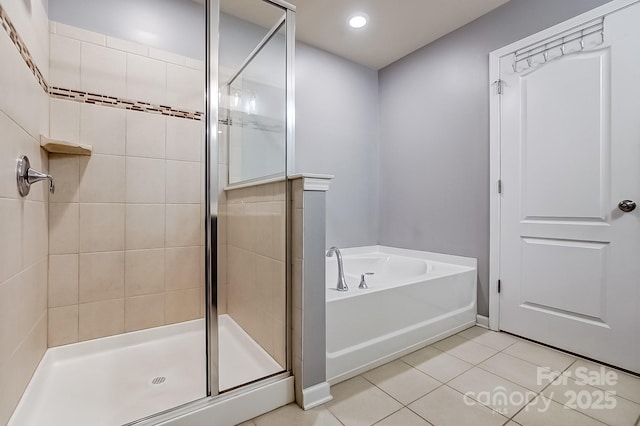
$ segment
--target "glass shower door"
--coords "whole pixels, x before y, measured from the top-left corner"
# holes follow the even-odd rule
[[[270,2],[256,0],[240,11],[233,0],[223,0],[221,4],[220,59],[220,139],[221,151],[220,198],[218,299],[219,323],[219,360],[220,390],[225,391],[287,370],[287,258],[286,229],[287,213],[286,180],[287,148],[287,55],[286,10]]]

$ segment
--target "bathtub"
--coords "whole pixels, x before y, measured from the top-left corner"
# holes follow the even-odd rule
[[[477,305],[476,307],[477,259],[380,246],[341,249],[345,275],[350,291],[342,292],[336,291],[337,273],[337,261],[335,257],[327,258],[326,269],[326,309],[327,355],[326,366],[328,383],[334,384],[352,377],[472,326],[476,323]],[[361,273],[374,272],[366,278],[369,289],[358,289]]]

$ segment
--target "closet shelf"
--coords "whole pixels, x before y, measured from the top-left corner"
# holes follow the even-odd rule
[[[51,153],[67,154],[76,155],[91,155],[92,151],[92,146],[84,144],[74,143],[66,141],[50,139],[42,135],[40,137],[40,144],[42,148]]]

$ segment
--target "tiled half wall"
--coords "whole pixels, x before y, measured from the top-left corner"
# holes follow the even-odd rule
[[[226,245],[219,246],[219,250],[226,251],[226,311],[251,337],[284,368],[286,361],[286,245],[285,181],[281,181],[226,191],[226,198],[220,201],[226,204],[226,221]]]

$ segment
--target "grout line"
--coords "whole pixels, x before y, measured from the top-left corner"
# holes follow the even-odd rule
[[[494,356],[501,352],[499,352],[499,351],[484,359],[477,363],[470,362],[452,353],[451,354],[449,350],[443,350],[437,347],[433,346],[433,344],[426,346],[430,347],[455,358],[468,364],[472,365],[472,367],[476,367],[477,366],[481,363]],[[454,379],[449,379],[447,383],[452,380]],[[438,341],[439,342],[434,342],[434,344],[440,342]],[[472,368],[465,370],[468,371]],[[456,376],[457,378],[460,374]],[[496,349],[490,348],[494,350]]]
[[[324,407],[341,425],[346,426],[345,423],[340,420],[337,415],[333,413],[329,407],[329,404],[331,404],[333,400],[321,405],[321,407]],[[296,406],[298,405],[294,402],[293,404],[296,404]],[[301,409],[303,408],[297,407]]]
[[[574,365],[577,360],[574,360],[565,368],[561,371],[557,378],[551,381],[545,386],[542,389],[539,393],[541,394],[551,386],[558,378],[562,377],[562,374],[568,370],[573,365]]]
[[[377,389],[381,391],[403,406],[405,406],[405,404],[404,404],[388,392],[378,386],[370,380],[365,377],[363,372],[361,375],[355,376],[353,377],[360,377],[372,385]]]
[[[546,386],[541,389],[543,390],[537,391],[530,389],[523,385],[512,381],[481,366],[480,367],[481,362],[480,364],[474,366],[484,371],[499,377],[510,382],[515,384],[530,391],[539,393],[546,388]],[[538,365],[514,356],[509,354],[504,353],[507,355],[529,364],[538,368],[539,366]],[[482,363],[496,356],[503,352],[499,352],[484,360]]]
[[[370,383],[375,387],[399,403],[404,407],[385,417],[385,418],[399,411],[403,408],[408,408],[409,405],[431,393],[445,385],[446,384],[438,380],[418,369],[406,363],[406,365],[422,374],[439,383],[439,385],[427,392],[412,400],[406,404],[396,398],[388,392],[377,385],[370,380],[365,377],[366,372],[360,374],[359,377],[361,377],[366,381]],[[386,365],[394,361],[390,361],[390,362],[382,366]],[[422,418],[418,413],[415,414]],[[399,360],[404,363],[400,358]],[[384,420],[382,419],[377,422]],[[383,367],[381,366],[376,368]],[[423,418],[425,421],[427,420]]]
[[[124,127],[125,131],[124,138],[124,147],[125,155],[123,160],[124,162],[124,194],[123,213],[123,270],[123,296],[124,300],[123,313],[123,333],[127,333],[127,305],[126,301],[127,297],[127,254],[126,250],[127,242],[127,204],[128,194],[127,173],[127,159],[126,155],[128,138],[127,135],[127,114],[124,114]],[[125,87],[125,94],[126,92],[126,85]],[[105,39],[105,45],[106,43],[106,37]],[[126,60],[125,65],[126,67]]]
[[[433,426],[433,424],[423,417],[418,413],[408,406],[404,408],[406,408],[412,413],[419,417],[419,418],[423,420],[429,425]],[[439,389],[441,386],[437,388]]]
[[[504,335],[509,335],[507,336],[512,337],[516,340],[502,349],[498,349],[481,342],[474,340],[476,338],[468,338],[462,335],[461,333],[476,326],[473,326],[454,335],[456,335],[471,342],[481,345],[500,352],[517,343],[519,338],[520,337],[512,335],[500,331],[496,332],[488,329],[480,325],[475,325],[484,329],[488,332],[501,334]]]
[[[127,200],[128,196],[127,173],[127,155],[126,157],[128,138],[128,114],[125,113],[124,116],[124,161],[124,209],[124,258],[124,296],[126,300],[127,295],[127,224],[127,210],[128,205]],[[126,301],[125,302],[125,329],[126,327]],[[105,41],[106,44],[106,38]],[[126,86],[125,89],[126,92]]]
[[[81,266],[80,245],[80,226],[81,220],[80,216],[81,192],[81,170],[80,159],[78,159],[77,176],[77,202],[68,204],[77,204],[77,242],[75,254],[77,257],[77,298],[76,303],[77,315],[77,319],[74,324],[77,328],[76,338],[73,343],[81,342],[80,329],[81,318],[80,305],[81,284],[80,273]],[[51,116],[51,102],[48,98],[49,108],[49,113]],[[49,125],[51,128],[51,120],[49,120]],[[53,205],[50,201],[49,206]]]
[[[506,420],[503,424],[509,422],[510,418],[497,411],[490,407],[478,401],[478,402],[482,408],[483,407],[489,409],[494,415],[498,415],[502,417]],[[444,386],[457,393],[463,397],[467,396],[466,395],[454,388],[445,384]]]
[[[397,410],[396,410],[382,418],[374,423],[372,424],[375,425],[376,425],[395,414],[404,409],[407,408],[407,407],[403,405],[402,407]]]

